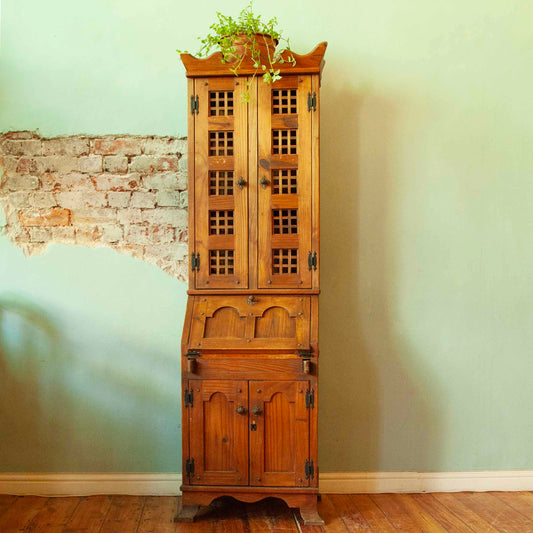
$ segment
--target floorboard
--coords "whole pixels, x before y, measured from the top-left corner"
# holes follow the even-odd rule
[[[324,495],[318,509],[327,524],[323,527],[302,525],[297,510],[289,509],[284,502],[271,498],[252,504],[246,504],[230,498],[219,498],[210,507],[202,508],[194,524],[175,523],[174,518],[178,505],[178,497],[112,496],[74,497],[56,498],[0,496],[0,533],[350,533],[358,531],[372,533],[416,532],[431,533],[533,533],[533,492],[516,492],[401,494],[346,494]]]

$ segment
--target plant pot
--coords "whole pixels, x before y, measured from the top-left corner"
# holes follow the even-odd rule
[[[254,59],[252,52],[253,51],[255,55],[258,52],[263,63],[269,62],[269,56],[271,61],[272,61],[278,41],[267,34],[259,33],[250,35],[243,33],[235,36],[233,43],[233,47],[235,50],[235,54],[228,55],[226,59],[231,62],[239,60],[243,57]]]

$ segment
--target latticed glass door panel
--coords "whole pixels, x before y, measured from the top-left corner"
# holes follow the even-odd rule
[[[243,103],[241,95],[246,82],[242,79],[211,78],[195,80],[195,87],[198,98],[198,111],[195,122],[195,248],[198,258],[192,261],[196,269],[196,288],[202,289],[235,288],[248,288],[248,134],[247,125],[248,105]]]
[[[312,272],[308,263],[308,255],[311,251],[312,225],[312,132],[311,112],[308,108],[308,97],[311,93],[311,79],[307,76],[287,76],[273,85],[258,83],[259,116],[258,120],[259,146],[258,190],[259,288],[310,288],[312,283]]]

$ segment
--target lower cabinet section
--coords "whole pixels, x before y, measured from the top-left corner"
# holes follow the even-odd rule
[[[309,487],[313,472],[310,450],[310,429],[311,411],[314,407],[313,394],[310,381],[260,381],[210,380],[189,380],[185,396],[189,428],[189,456],[186,460],[184,472],[190,485],[278,487]]]

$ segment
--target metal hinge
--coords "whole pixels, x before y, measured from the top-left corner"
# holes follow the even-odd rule
[[[308,478],[314,479],[314,464],[312,460],[308,461],[307,459],[305,462],[305,479],[310,479]]]
[[[310,110],[316,111],[317,100],[316,93],[317,92],[309,93],[308,94],[308,111],[312,111]]]
[[[308,254],[308,269],[311,270],[316,270],[318,261],[317,258],[317,251],[313,252],[309,251]]]
[[[185,389],[184,396],[184,406],[187,407],[193,407],[193,403],[194,399],[193,389],[191,388],[189,392],[189,389]]]
[[[193,475],[195,471],[194,457],[186,460],[186,474],[189,475]]]
[[[306,390],[306,396],[305,400],[307,409],[312,408],[314,408],[315,394],[314,389],[310,390]]]
[[[191,95],[190,100],[190,104],[191,114],[195,114],[194,113],[198,114],[199,112],[199,99],[198,95],[195,96]]]
[[[199,253],[195,254],[196,253],[192,253],[191,256],[191,269],[192,271],[196,270],[199,271],[200,267],[200,258]]]

